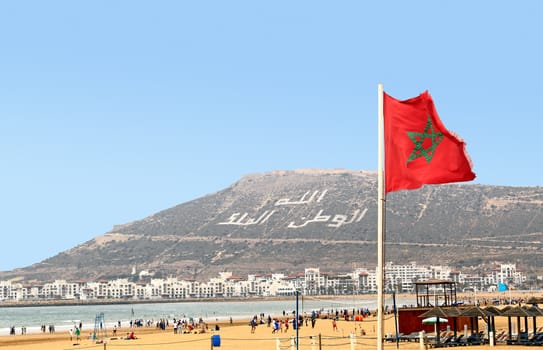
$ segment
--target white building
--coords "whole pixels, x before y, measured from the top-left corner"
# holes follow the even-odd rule
[[[304,276],[303,293],[305,295],[318,295],[326,293],[326,284],[324,280],[324,276],[321,277],[320,268],[306,268]]]
[[[376,269],[371,271],[364,268],[358,268],[351,272],[340,274],[322,273],[319,268],[306,268],[304,272],[288,277],[283,274],[258,274],[248,275],[246,279],[233,276],[231,272],[221,272],[218,277],[211,278],[206,282],[201,282],[191,279],[179,279],[175,277],[164,278],[152,278],[145,283],[132,281],[128,279],[105,280],[94,282],[56,280],[43,285],[25,286],[15,281],[0,281],[0,301],[72,299],[78,300],[109,299],[135,299],[139,300],[170,299],[250,297],[255,296],[292,296],[298,291],[305,295],[375,293],[377,289],[377,281],[381,274]],[[487,289],[501,282],[511,285],[519,286],[526,281],[526,276],[516,269],[515,264],[505,264],[482,275],[478,274],[467,275],[446,266],[421,266],[414,262],[398,266],[389,261],[385,266],[385,289],[389,291],[413,292],[415,282],[432,279],[449,280],[462,284],[470,290],[477,291]]]

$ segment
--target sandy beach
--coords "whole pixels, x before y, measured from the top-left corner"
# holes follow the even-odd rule
[[[293,341],[297,331],[290,326],[288,330],[272,335],[272,328],[265,325],[258,325],[252,334],[249,319],[241,321],[225,322],[221,323],[213,322],[207,323],[207,332],[174,333],[172,324],[165,330],[160,330],[155,327],[119,328],[115,337],[112,329],[107,329],[105,335],[91,340],[89,336],[93,331],[93,327],[83,328],[80,341],[76,341],[75,334],[71,340],[69,332],[45,333],[20,335],[22,334],[0,336],[0,348],[34,350],[93,349],[158,349],[162,350],[185,349],[197,350],[204,349],[223,349],[228,350],[239,349],[286,350],[295,349]],[[319,348],[319,338],[321,343],[321,349],[347,350],[356,349],[376,349],[376,338],[377,316],[368,316],[361,322],[338,320],[334,331],[332,319],[318,319],[313,329],[310,323],[299,328],[300,349],[314,350]],[[476,298],[483,306],[495,299],[504,298],[504,294],[488,293],[481,293]],[[385,315],[384,333],[395,333],[394,319],[392,315]],[[508,329],[507,317],[495,317],[497,334]],[[399,348],[410,350],[420,350],[419,342],[399,342]],[[525,302],[533,293],[517,293],[506,295]],[[138,339],[132,340],[125,340],[126,335],[133,330]],[[385,342],[384,349],[395,349],[397,344]],[[472,296],[459,294],[459,300],[470,300]],[[486,329],[486,324],[479,318],[479,329]],[[214,337],[216,344],[218,335],[220,339],[220,346],[212,346]],[[490,348],[489,345],[475,346],[480,349]],[[495,347],[506,347],[507,345],[499,343]],[[217,324],[220,330],[213,330]],[[523,345],[515,348],[525,348]]]
[[[92,329],[83,329],[80,342],[76,341],[75,337],[70,341],[70,333],[16,335],[0,337],[0,347],[8,349],[46,350],[73,349],[158,349],[162,350],[185,349],[197,350],[202,349],[260,349],[258,350],[294,349],[292,337],[296,337],[296,331],[290,327],[288,331],[272,335],[272,328],[265,325],[258,325],[253,334],[248,320],[231,324],[219,324],[219,331],[214,331],[215,324],[208,324],[209,331],[205,333],[175,334],[172,325],[165,330],[159,330],[155,327],[125,328],[119,329],[115,338],[111,330],[107,330],[107,336],[97,340],[87,339]],[[355,344],[354,349],[376,349],[375,333],[377,324],[376,317],[370,316],[360,322],[337,320],[337,331],[333,327],[333,321],[329,319],[318,319],[314,329],[310,324],[299,328],[300,349],[319,349],[319,338],[323,349],[353,349],[351,342]],[[408,350],[419,350],[421,345],[417,342],[400,342],[399,347]],[[388,314],[385,321],[385,333],[394,333],[394,318]],[[496,317],[496,330],[507,330],[507,317]],[[137,340],[126,340],[122,338],[134,329]],[[384,349],[395,349],[397,344],[385,342]],[[220,340],[220,346],[213,346],[214,340],[217,345],[217,335]],[[489,345],[475,346],[481,349],[488,349]],[[480,327],[484,330],[484,322],[480,319]],[[505,347],[505,344],[497,344],[496,347]],[[355,338],[351,338],[351,334],[356,334]]]
[[[78,342],[74,338],[70,340],[70,333],[16,335],[0,337],[0,347],[12,349],[44,350],[61,349],[159,349],[163,350],[184,349],[191,349],[195,350],[212,348],[213,339],[214,335],[220,337],[220,346],[213,347],[217,349],[277,349],[277,341],[281,349],[290,349],[292,344],[292,337],[296,337],[296,330],[290,326],[288,330],[272,335],[272,328],[265,325],[258,325],[253,334],[248,320],[231,324],[219,324],[219,331],[214,331],[215,323],[208,325],[210,330],[205,333],[175,334],[172,326],[163,331],[155,327],[123,328],[117,331],[117,337],[113,337],[111,329],[107,331],[108,336],[104,338],[105,344],[95,340],[87,339],[91,330],[83,328],[82,339]],[[375,337],[376,317],[369,317],[365,321],[359,322],[337,320],[337,330],[333,329],[333,321],[329,319],[318,319],[313,329],[310,324],[299,328],[300,349],[318,349],[318,340],[320,336],[323,347],[331,346],[335,349],[350,349],[350,333],[357,334],[356,342],[359,349],[375,348]],[[388,316],[384,331],[393,332],[393,319]],[[134,330],[137,339],[133,340],[117,339],[122,337]],[[409,344],[410,348],[419,348],[413,344]],[[366,336],[361,336],[362,329],[366,332]],[[390,347],[390,343],[384,346]]]

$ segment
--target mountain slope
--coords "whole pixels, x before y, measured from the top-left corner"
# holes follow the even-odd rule
[[[226,189],[162,211],[140,220],[114,227],[112,231],[30,267],[2,273],[0,278],[23,276],[25,280],[90,279],[128,277],[133,268],[152,271],[158,276],[174,276],[206,279],[220,271],[230,270],[237,274],[277,272],[301,272],[306,267],[318,266],[327,271],[349,271],[353,265],[372,268],[376,265],[377,177],[375,172],[355,172],[340,170],[299,170],[273,172],[246,176]],[[496,260],[512,262],[537,268],[537,260],[541,253],[543,232],[543,189],[539,187],[514,187],[455,184],[436,186],[426,186],[420,190],[395,192],[387,195],[387,260],[402,263],[413,261],[428,264],[472,265]]]

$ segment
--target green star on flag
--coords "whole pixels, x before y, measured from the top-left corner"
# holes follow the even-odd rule
[[[414,160],[420,157],[424,157],[428,163],[430,163],[437,147],[443,139],[443,133],[439,132],[435,132],[431,119],[429,114],[428,117],[424,132],[407,132],[408,136],[414,144],[415,146],[408,158],[406,163],[409,163]],[[428,145],[427,139],[431,143]]]

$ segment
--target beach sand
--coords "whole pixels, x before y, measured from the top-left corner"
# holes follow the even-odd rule
[[[172,326],[163,331],[154,327],[122,328],[117,331],[117,337],[113,337],[111,329],[107,329],[107,336],[93,340],[88,338],[93,328],[83,328],[80,341],[70,340],[70,332],[58,332],[54,334],[22,334],[0,336],[0,348],[34,350],[93,349],[115,350],[148,349],[171,350],[187,349],[196,350],[204,349],[229,350],[239,349],[246,350],[294,350],[292,337],[296,337],[296,332],[291,326],[287,333],[272,334],[272,328],[260,324],[252,334],[249,319],[232,323],[219,323],[220,331],[212,331],[216,323],[208,323],[209,331],[203,334],[175,334]],[[377,317],[371,315],[360,322],[337,320],[337,331],[334,331],[331,319],[318,319],[314,329],[304,326],[299,329],[300,350],[319,350],[319,338],[323,349],[344,350],[352,350],[350,334],[356,334],[354,350],[376,349],[376,339]],[[470,295],[459,295],[459,300],[471,301],[478,300],[483,306],[495,299],[504,298],[504,294],[492,293],[481,293],[476,296]],[[384,333],[395,333],[394,319],[392,315],[385,315]],[[507,317],[496,317],[495,321],[497,333],[508,330]],[[399,348],[407,350],[421,350],[419,342],[399,342]],[[506,296],[525,301],[534,294],[517,292]],[[138,339],[134,340],[120,339],[133,329]],[[383,348],[389,350],[396,349],[396,343],[385,342]],[[213,336],[220,336],[220,346],[213,346]],[[479,330],[486,330],[486,324],[479,318]],[[489,344],[475,347],[488,350]],[[508,345],[499,343],[494,347],[503,348]],[[526,346],[515,346],[516,349],[529,348]],[[533,320],[529,319],[529,331]],[[374,298],[373,295],[365,298]]]
[[[272,329],[264,325],[259,325],[252,334],[249,320],[232,324],[220,324],[220,331],[212,331],[202,334],[174,334],[171,325],[166,331],[143,327],[134,329],[137,340],[128,340],[113,338],[111,330],[107,330],[108,337],[103,338],[104,344],[87,338],[93,329],[83,329],[82,335],[83,339],[78,342],[71,340],[69,333],[16,335],[0,337],[0,348],[33,350],[86,349],[151,349],[170,350],[189,349],[193,350],[206,349],[231,350],[236,349],[281,350],[295,349],[291,337],[296,337],[296,331],[291,326],[287,333],[272,334]],[[351,348],[350,333],[356,334],[355,349],[376,349],[375,333],[377,324],[376,318],[371,316],[360,322],[338,320],[337,325],[337,331],[334,331],[331,319],[318,319],[314,329],[309,326],[300,327],[299,334],[300,344],[298,349],[319,349],[318,339],[321,339],[322,349],[346,350]],[[399,348],[409,350],[419,350],[421,345],[417,342],[400,342]],[[385,321],[385,333],[394,333],[394,318],[388,314]],[[496,317],[496,330],[507,330],[507,317]],[[117,336],[125,336],[131,329],[124,328],[117,331]],[[396,344],[385,342],[383,348],[392,350],[396,348]],[[217,335],[220,339],[220,346],[212,346],[214,337],[217,345]],[[480,320],[480,329],[485,329],[484,322]],[[475,347],[481,349],[488,349],[489,345]],[[216,324],[210,323],[208,328],[213,329]],[[505,344],[499,344],[495,346],[505,348]],[[517,345],[517,349],[525,348]],[[362,335],[362,329],[367,334]]]

